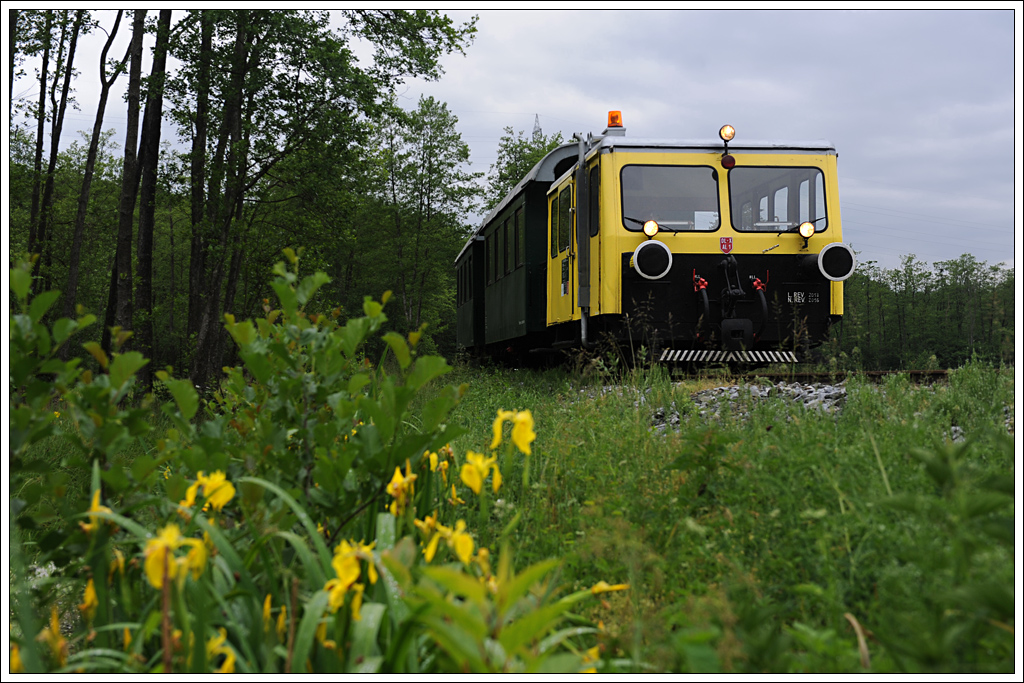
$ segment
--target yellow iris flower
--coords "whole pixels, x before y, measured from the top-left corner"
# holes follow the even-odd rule
[[[77,606],[90,624],[94,617],[99,604],[95,587],[94,581],[91,577],[88,581],[84,593],[83,602]]]
[[[499,410],[493,424],[493,438],[490,449],[495,449],[502,442],[502,431],[505,420],[512,420],[515,414],[514,411]]]
[[[327,638],[327,621],[321,621],[318,625],[316,632],[316,640],[321,643],[325,649],[332,650],[336,650],[336,641]]]
[[[513,426],[511,436],[513,442],[517,449],[526,455],[531,455],[531,443],[537,438],[534,429],[534,422],[530,410],[520,411],[511,411],[499,410],[493,425],[493,439],[490,447],[492,450],[498,447],[502,441],[502,432],[505,421],[511,421]]]
[[[204,570],[207,558],[206,548],[201,540],[182,537],[178,525],[170,524],[158,531],[158,535],[147,542],[144,552],[144,570],[150,584],[157,589],[162,588],[165,568],[169,579],[174,579],[183,570],[190,570],[194,579],[198,578]],[[186,558],[175,558],[174,551],[183,546],[189,546],[189,551]]]
[[[529,410],[517,412],[513,419],[513,426],[511,435],[513,442],[520,451],[526,455],[531,455],[531,449],[530,444],[536,439],[536,435],[534,431],[534,421]]]
[[[188,509],[195,505],[197,495],[201,487],[206,502],[203,509],[211,505],[216,511],[220,511],[234,496],[236,492],[234,486],[227,480],[224,472],[217,470],[207,477],[203,471],[198,472],[197,479],[186,491],[186,498],[178,504]]]
[[[124,574],[125,568],[125,559],[123,554],[119,549],[115,548],[113,551],[114,558],[111,562],[108,568],[108,575],[107,580],[108,584],[112,581],[115,572],[119,572],[123,578]]]
[[[95,514],[100,512],[111,513],[111,509],[101,505],[100,504],[101,491],[98,489],[93,492],[91,501],[91,505],[88,511],[89,523],[78,522],[80,526],[86,533],[90,533],[98,528],[100,518]]]
[[[444,539],[449,547],[464,564],[469,565],[473,558],[474,542],[471,535],[466,532],[466,524],[463,520],[459,520],[454,529],[438,524],[437,531],[423,552],[425,558],[428,563],[432,561],[436,553],[440,540]]]
[[[37,637],[37,641],[46,643],[49,647],[54,658],[60,668],[65,665],[69,651],[69,646],[67,641],[60,632],[60,625],[56,605],[51,609],[51,617],[48,627],[44,628]]]
[[[276,634],[279,642],[284,642],[288,624],[287,619],[287,605],[282,605],[276,624]]]
[[[389,509],[392,514],[397,517],[401,516],[404,512],[406,506],[411,498],[414,494],[414,485],[417,475],[411,473],[411,466],[407,459],[406,466],[406,473],[403,475],[400,468],[396,467],[395,473],[391,481],[387,486],[387,493],[396,499],[390,504]]]
[[[10,673],[24,673],[24,666],[20,654],[20,647],[15,643],[10,644],[10,657],[9,661]]]
[[[366,562],[370,582],[375,584],[378,578],[372,551],[375,543],[368,544],[351,544],[343,539],[336,548],[332,566],[336,573],[336,578],[328,580],[324,587],[329,595],[329,609],[334,613],[344,602],[345,596],[351,589],[354,593],[352,605],[354,619],[359,621],[359,609],[361,605],[363,585],[356,582],[361,575],[360,560]]]
[[[461,481],[478,495],[481,491],[483,482],[489,472],[493,472],[492,486],[495,494],[500,487],[502,481],[500,471],[496,463],[497,456],[487,457],[467,450],[467,461],[462,467],[460,474]]]
[[[422,520],[414,520],[414,525],[422,532],[425,537],[430,537],[436,530],[438,523],[438,511],[436,511],[431,515],[426,517]]]
[[[454,483],[451,486],[451,495],[448,500],[450,504],[454,506],[462,504],[465,504],[465,501],[459,497],[456,491],[456,487]]]
[[[581,664],[582,664],[584,668],[580,670],[580,673],[597,673],[596,665],[600,660],[600,649],[598,645],[589,649],[584,652]]]
[[[455,529],[448,540],[449,545],[464,564],[468,565],[472,558],[474,543],[471,536],[465,532],[466,526],[464,520],[459,520],[456,525]]]
[[[219,511],[235,496],[235,487],[227,480],[224,471],[214,471],[206,480],[203,485],[203,492],[208,502],[215,510]]]
[[[606,582],[602,580],[593,586],[590,591],[594,596],[602,593],[616,591],[628,590],[629,586],[628,584],[624,584],[610,585]]]
[[[485,547],[480,547],[474,559],[480,567],[484,576],[490,576],[492,573],[489,557],[489,550]]]
[[[208,661],[212,661],[214,657],[221,654],[225,655],[225,659],[221,666],[215,670],[215,673],[234,673],[236,657],[234,650],[230,647],[225,645],[226,639],[226,628],[220,627],[218,635],[211,638],[206,645],[207,657]]]

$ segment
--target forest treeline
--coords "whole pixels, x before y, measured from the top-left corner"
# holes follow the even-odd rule
[[[200,385],[216,378],[232,352],[221,323],[226,312],[242,318],[260,315],[276,296],[265,284],[284,247],[303,248],[303,267],[332,277],[309,308],[311,313],[358,313],[364,296],[393,291],[388,323],[403,333],[425,328],[424,348],[450,356],[455,352],[455,283],[452,262],[474,226],[469,221],[494,203],[562,137],[506,130],[489,175],[468,170],[469,148],[456,129],[457,119],[442,101],[423,97],[412,110],[398,106],[394,92],[405,77],[440,78],[440,57],[467,49],[475,32],[473,23],[457,26],[441,13],[349,9],[332,14],[343,26],[332,29],[327,11],[220,10],[107,13],[104,27],[86,10],[11,10],[10,82],[33,83],[35,95],[10,106],[9,261],[37,253],[36,288],[64,292],[52,315],[71,316],[77,304],[105,321],[94,334],[107,350],[130,329],[128,345],[154,360],[139,378],[147,386],[150,369],[171,366]],[[886,269],[866,260],[846,285],[846,317],[826,351],[845,366],[869,368],[955,366],[974,355],[996,362],[1013,362],[1013,270],[965,256],[930,266],[908,255],[899,268]],[[73,106],[76,77],[101,72],[100,95],[92,130],[65,148],[59,148],[66,111]],[[101,30],[109,37],[99,64],[85,64],[75,53],[81,36]],[[126,133],[119,139],[103,125],[109,109],[127,118]],[[126,102],[108,102],[107,93],[118,78],[127,80]],[[128,50],[120,56],[109,52],[119,31],[132,36]],[[154,35],[149,73],[143,73],[143,37]],[[353,56],[354,40],[373,47],[371,63]],[[170,55],[179,68],[165,70]]]
[[[1014,269],[1001,264],[991,265],[968,254],[949,260],[928,264],[911,255],[902,256],[899,268],[882,268],[873,259],[862,262],[844,286],[845,311],[843,321],[834,331],[832,343],[827,347],[833,358],[847,367],[859,369],[930,369],[959,367],[973,357],[996,364],[1014,364],[1014,324],[1015,304]]]

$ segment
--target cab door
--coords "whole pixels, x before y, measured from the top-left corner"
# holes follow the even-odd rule
[[[548,310],[547,325],[572,320],[576,299],[576,281],[574,251],[574,207],[573,186],[571,182],[567,182],[548,197],[549,257],[547,272]]]

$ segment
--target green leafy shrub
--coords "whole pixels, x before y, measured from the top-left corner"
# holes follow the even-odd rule
[[[424,398],[424,387],[450,370],[442,358],[415,354],[419,333],[380,335],[394,361],[370,362],[363,349],[386,321],[381,303],[366,299],[363,316],[340,325],[334,317],[306,314],[303,307],[327,280],[321,273],[298,279],[298,256],[286,250],[292,269],[279,263],[272,284],[282,306],[256,321],[225,320],[243,365],[228,369],[219,388],[205,404],[188,381],[161,370],[155,376],[172,400],[159,408],[169,427],[157,435],[150,424],[152,397],[131,403],[134,374],[147,360],[130,351],[108,357],[96,346],[86,346],[102,371],[95,375],[55,356],[58,346],[92,319],[60,320],[48,328],[41,322],[56,294],[28,298],[31,266],[19,264],[10,277],[19,312],[11,316],[12,380],[11,384],[12,516],[12,670],[63,672],[378,672],[579,670],[597,665],[596,628],[571,616],[570,609],[589,596],[626,587],[602,584],[561,597],[551,575],[558,560],[541,562],[514,573],[509,550],[493,558],[464,520],[488,521],[486,479],[495,492],[502,486],[497,454],[486,457],[468,451],[461,459],[445,444],[461,432],[446,421],[466,387],[443,386]],[[55,479],[48,470],[49,444],[56,438],[72,443],[82,482]],[[528,454],[534,426],[529,411],[499,413],[491,446],[497,449],[505,421],[511,421],[515,449]],[[43,582],[31,582],[32,567],[51,567]],[[72,595],[77,609],[53,599],[58,594]],[[59,397],[66,409],[59,421],[51,408]],[[60,515],[53,514],[52,499],[61,498]],[[567,617],[578,623],[559,631]],[[51,615],[44,626],[35,615]]]

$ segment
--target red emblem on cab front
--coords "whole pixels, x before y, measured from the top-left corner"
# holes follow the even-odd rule
[[[733,247],[733,241],[731,237],[720,237],[720,248],[722,252],[727,254],[730,253]]]

